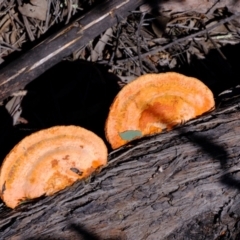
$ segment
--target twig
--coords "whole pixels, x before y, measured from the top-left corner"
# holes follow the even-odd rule
[[[28,20],[26,16],[22,15],[22,16],[26,30],[31,41],[34,41],[35,39],[35,38],[31,30]],[[21,0],[17,0],[19,6],[21,6]]]
[[[47,11],[45,23],[44,32],[46,32],[47,31],[49,27],[50,16],[50,12],[51,2],[53,1],[49,0],[48,0]]]
[[[5,8],[7,9],[3,9],[5,10],[0,12],[0,16],[2,16],[6,14],[9,10],[15,6],[14,1],[15,0],[12,0],[9,4],[8,2],[8,7]]]
[[[179,44],[191,38],[193,38],[200,35],[204,34],[209,31],[213,30],[215,28],[232,20],[240,16],[240,13],[236,13],[236,14],[229,17],[221,20],[216,24],[215,24],[210,27],[195,33],[189,35],[178,39],[164,46],[161,46],[151,50],[143,54],[142,53],[142,57],[145,57],[149,55],[155,54],[158,52],[162,51],[171,47],[176,44]],[[128,59],[120,60],[118,61],[121,62],[125,62],[130,60],[129,57]],[[135,60],[139,57],[137,56],[133,56],[135,57],[131,57],[131,60]]]
[[[220,54],[223,59],[227,61],[227,58],[226,57],[217,45],[216,43],[209,34],[207,30],[206,34],[209,39],[214,46],[217,50],[219,54]]]
[[[217,0],[212,6],[213,7],[211,7],[207,10],[205,14],[207,15],[220,1],[221,0]]]
[[[68,13],[67,18],[65,24],[68,24],[71,16],[72,8],[72,3],[73,5],[72,0],[68,0],[67,3],[68,9]]]
[[[0,41],[0,46],[3,47],[4,47],[4,45],[10,49],[16,51],[20,51],[21,49],[14,47],[14,44],[12,45],[6,42],[4,42]]]
[[[113,52],[112,50],[112,54],[108,63],[109,67],[111,65],[113,65],[113,60],[119,45],[119,38],[121,30],[121,27],[122,25],[118,23],[116,27],[117,31],[116,36],[115,46]]]
[[[141,19],[139,25],[138,24],[137,35],[137,50],[139,61],[139,65],[141,72],[141,74],[144,74],[142,62],[141,55],[140,40],[140,32],[143,22],[145,15],[145,13],[142,13],[141,15]]]

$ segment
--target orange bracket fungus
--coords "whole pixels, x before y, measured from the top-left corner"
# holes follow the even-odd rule
[[[39,131],[28,136],[17,144],[6,157],[1,168],[0,175],[0,191],[1,197],[8,207],[14,208],[23,201],[36,198],[45,195],[51,195],[74,183],[76,180],[86,178],[97,169],[107,163],[107,149],[102,139],[92,132],[80,127],[74,126],[57,126],[51,128]]]
[[[165,129],[171,130],[173,126],[177,125],[201,115],[206,112],[214,109],[214,98],[210,89],[197,79],[172,72],[167,73],[153,74],[143,75],[127,85],[118,93],[110,109],[105,128],[106,137],[110,143],[113,149],[117,148],[134,139],[147,135],[158,133]]]

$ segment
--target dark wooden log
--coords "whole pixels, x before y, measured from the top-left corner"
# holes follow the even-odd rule
[[[150,8],[157,12],[165,12],[169,13],[187,11],[194,11],[206,13],[212,12],[218,8],[228,7],[234,14],[240,12],[240,3],[237,1],[230,2],[226,0],[216,2],[215,0],[198,2],[193,0],[182,1],[176,0],[163,1],[155,0],[124,0],[126,1],[119,0],[109,1],[111,0],[106,0],[88,13],[76,20],[57,33],[45,40],[22,56],[9,64],[7,66],[0,70],[0,101],[1,101],[16,91],[25,87],[27,83],[36,78],[48,69],[59,62],[65,57],[70,55],[70,54],[84,45],[120,20],[128,15],[130,11],[135,9],[146,1]]]
[[[113,25],[118,21],[124,18],[133,10],[143,3],[144,3],[144,0],[113,0],[115,1],[105,0],[103,3],[97,6],[92,10],[52,36],[48,38],[35,47],[19,58],[12,62],[0,71],[0,101],[4,99],[16,91],[25,87],[27,83],[28,83],[59,62],[65,57],[68,56],[76,50],[83,46],[91,40]]]
[[[234,102],[226,103],[224,107],[188,123],[169,132],[134,142],[130,145],[110,153],[108,166],[95,176],[83,182],[79,182],[57,194],[53,196],[39,199],[32,203],[28,203],[13,210],[7,209],[3,203],[0,207],[0,231],[1,239],[212,239],[239,239],[240,235],[239,217],[240,191],[240,130],[239,107],[240,101],[238,97]]]

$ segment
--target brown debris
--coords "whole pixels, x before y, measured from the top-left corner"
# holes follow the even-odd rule
[[[64,21],[68,22],[70,18],[81,10],[81,4],[84,3],[84,0],[80,2],[77,0],[66,1],[66,6],[63,1],[55,0],[51,1],[43,0],[32,0],[27,4],[20,0],[14,1],[0,1],[0,63],[4,61],[4,57],[8,56],[10,54],[15,51],[20,51],[22,47],[23,43],[36,40],[38,38],[43,34],[48,31],[50,27]]]

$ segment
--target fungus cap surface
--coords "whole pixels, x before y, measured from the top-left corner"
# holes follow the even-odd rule
[[[80,127],[74,126],[58,126],[39,131],[28,136],[18,143],[5,158],[0,171],[0,189],[1,197],[8,207],[14,208],[22,201],[39,197],[43,195],[51,195],[59,191],[72,184],[77,180],[82,179],[87,177],[98,168],[107,163],[107,149],[102,139],[92,132]]]
[[[214,109],[215,104],[213,95],[211,91],[207,86],[197,79],[173,72],[168,73],[152,74],[148,74],[141,76],[124,87],[118,94],[112,103],[105,127],[105,131],[106,137],[113,149],[117,148],[134,139],[147,135],[158,133],[165,129],[172,129],[173,126],[177,125],[201,115],[206,112]]]

